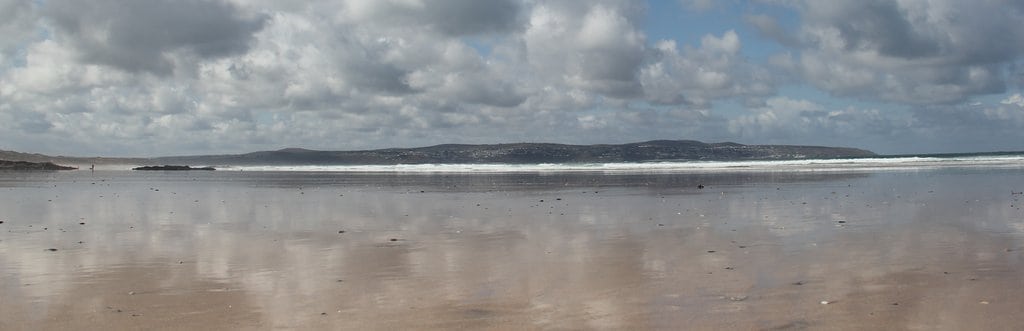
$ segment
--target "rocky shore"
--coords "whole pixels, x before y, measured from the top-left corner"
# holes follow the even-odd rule
[[[78,168],[59,165],[49,162],[38,162],[16,161],[10,161],[0,160],[0,170],[73,170]]]

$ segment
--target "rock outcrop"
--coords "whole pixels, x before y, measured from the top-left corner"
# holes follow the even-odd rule
[[[16,161],[10,161],[0,160],[0,170],[45,170],[49,171],[60,170],[73,170],[78,168],[59,165],[49,162],[38,162]]]

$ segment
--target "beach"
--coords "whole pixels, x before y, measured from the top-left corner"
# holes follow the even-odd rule
[[[306,329],[385,330],[397,329],[580,330],[817,330],[979,330],[1024,329],[1024,194],[1024,168],[959,166],[944,168],[841,171],[757,171],[658,173],[631,172],[403,173],[248,171],[178,172],[137,172],[117,170],[0,173],[0,330],[83,330]]]

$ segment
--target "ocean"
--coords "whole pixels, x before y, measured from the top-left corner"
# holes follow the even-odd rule
[[[277,165],[255,166],[221,166],[220,170],[257,171],[334,172],[432,173],[534,173],[557,172],[638,173],[744,172],[785,171],[803,172],[812,171],[834,171],[832,172],[903,170],[963,167],[1024,168],[1024,152],[998,152],[990,153],[911,155],[897,155],[866,158],[735,161],[677,161],[618,163],[518,164],[413,164],[391,165]]]

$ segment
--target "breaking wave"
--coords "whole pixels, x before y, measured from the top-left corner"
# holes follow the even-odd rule
[[[819,171],[826,172],[903,170],[968,167],[1013,168],[1024,168],[1024,154],[1019,153],[1013,154],[1001,153],[997,155],[910,156],[843,159],[764,160],[756,161],[678,161],[623,163],[528,164],[414,164],[392,165],[298,165],[242,166],[219,167],[224,170],[255,171],[328,172],[393,173],[534,173],[587,172],[610,173],[677,173],[700,172],[770,172],[779,171],[812,172]]]

